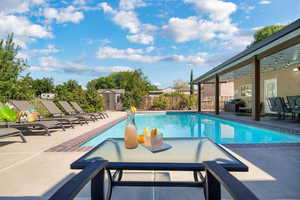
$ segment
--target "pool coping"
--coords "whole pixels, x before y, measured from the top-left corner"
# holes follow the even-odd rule
[[[72,139],[55,146],[48,149],[44,152],[85,152],[90,150],[94,147],[92,146],[81,146],[81,144],[89,140],[103,132],[122,121],[126,119],[126,116],[124,116],[116,119],[101,126],[84,133],[85,134],[83,134]]]
[[[275,124],[271,124],[267,122],[263,121],[258,121],[242,119],[232,118],[230,116],[226,116],[216,115],[211,113],[203,112],[195,112],[202,115],[210,116],[208,117],[213,117],[221,119],[228,121],[239,123],[244,125],[248,125],[269,130],[278,132],[283,133],[289,134],[297,136],[300,136],[300,128],[297,128],[291,127]]]

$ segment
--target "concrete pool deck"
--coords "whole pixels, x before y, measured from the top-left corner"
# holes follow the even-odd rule
[[[5,199],[47,199],[60,186],[79,171],[74,170],[70,170],[70,164],[86,152],[81,151],[65,152],[45,152],[48,150],[60,144],[71,140],[87,132],[94,130],[126,115],[126,112],[112,112],[109,119],[102,120],[82,126],[76,126],[75,129],[69,129],[65,132],[61,131],[54,132],[52,136],[38,135],[34,135],[26,136],[28,143],[21,143],[19,137],[4,138],[0,140],[0,200]],[[226,148],[230,151],[249,167],[249,172],[233,173],[238,179],[242,181],[261,199],[300,199],[300,192],[299,188],[300,184],[300,145],[269,146],[267,145],[257,147],[244,145],[240,146],[226,145]],[[166,172],[155,175],[147,173],[141,175],[132,173],[129,177],[133,179],[145,178],[150,179],[158,178],[163,180],[167,179],[176,180],[192,180],[192,174],[187,172]],[[155,189],[157,199],[168,190],[168,197],[172,199],[183,199],[179,196],[176,196],[173,189],[167,188],[163,189]],[[194,194],[200,192],[195,190],[185,189],[187,190],[179,189],[191,197],[187,199],[195,199]],[[90,199],[87,188],[77,196],[81,199]],[[126,190],[128,195],[132,195],[139,200],[141,196],[136,195],[137,190]],[[153,189],[149,193],[141,192],[148,197],[142,199],[152,199]],[[119,194],[115,193],[114,199],[117,199]]]

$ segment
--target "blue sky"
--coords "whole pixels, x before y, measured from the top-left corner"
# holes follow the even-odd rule
[[[195,77],[203,73],[242,50],[251,42],[254,31],[261,27],[274,24],[287,24],[299,18],[300,0],[250,0],[246,1],[234,0],[112,0],[66,0],[62,1],[38,0],[0,0],[0,38],[5,38],[9,33],[14,32],[16,41],[22,48],[18,56],[27,60],[31,67],[24,73],[30,73],[34,78],[45,77],[52,77],[57,84],[70,79],[76,80],[84,86],[90,80],[101,76],[105,76],[112,72],[133,70],[140,68],[152,82],[162,88],[171,86],[175,80],[188,80],[191,68]]]

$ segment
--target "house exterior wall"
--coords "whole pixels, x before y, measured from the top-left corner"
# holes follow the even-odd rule
[[[260,83],[261,87],[260,92],[260,100],[263,104],[264,107],[265,105],[264,99],[265,95],[265,86],[264,84],[265,80],[272,79],[277,79],[277,96],[283,97],[296,95],[300,95],[300,72],[294,72],[290,69],[286,70],[283,70],[264,72],[261,73],[261,78]],[[250,75],[249,74],[234,80],[234,98],[240,98],[245,99],[246,103],[251,104],[252,98],[251,100],[252,96],[248,97],[241,96],[241,86],[244,85],[251,84],[252,86],[252,80]]]

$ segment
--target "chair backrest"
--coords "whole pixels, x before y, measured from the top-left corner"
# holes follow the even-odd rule
[[[276,112],[280,112],[280,109],[277,103],[276,98],[277,97],[272,97],[268,98],[268,103],[271,111]]]
[[[283,97],[276,97],[280,99],[281,100],[277,100],[280,102],[280,106],[283,112],[288,112],[289,110],[287,105]]]
[[[294,109],[298,107],[300,107],[300,96],[287,96],[288,103],[290,107],[290,108]]]
[[[12,100],[10,101],[15,107],[16,108],[20,111],[24,111],[32,109],[34,109],[33,105],[29,102],[28,101],[20,100]]]
[[[41,101],[43,105],[51,114],[55,116],[56,115],[64,116],[62,115],[64,115],[62,111],[56,106],[54,102],[47,100],[41,100]]]
[[[80,113],[85,113],[82,108],[81,108],[77,102],[70,102],[73,107]]]
[[[60,101],[58,102],[68,114],[76,114],[76,112],[70,105],[67,101]]]
[[[100,199],[98,200],[110,199],[110,195],[105,196],[104,187],[105,183],[104,178],[105,169],[109,161],[104,160],[100,160],[91,163],[62,186],[48,199],[51,200],[73,200],[82,189],[87,183],[91,182],[91,199]],[[221,166],[214,161],[207,161],[203,163],[205,168],[206,173],[205,188],[205,199],[210,200],[221,200],[221,184],[234,200],[258,200],[254,193],[253,193],[242,183]],[[202,198],[195,195],[195,200]],[[118,199],[127,199],[122,197]],[[165,199],[169,199],[166,195]],[[200,186],[195,186],[198,188]]]

